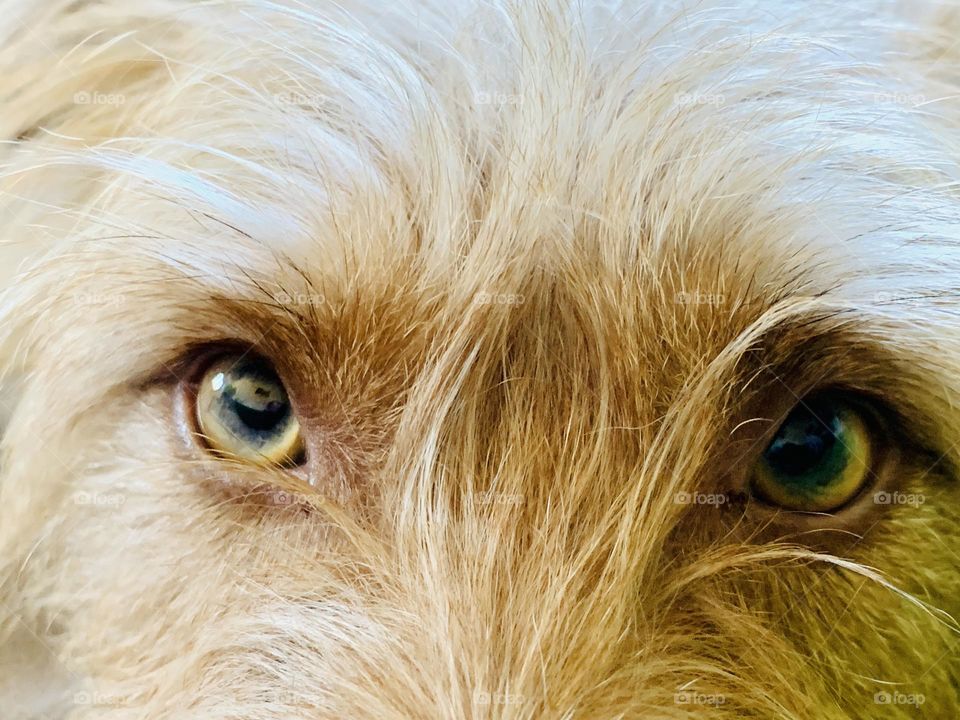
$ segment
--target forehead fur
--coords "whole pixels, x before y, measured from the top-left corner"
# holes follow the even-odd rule
[[[41,532],[79,568],[149,584],[146,612],[180,612],[178,629],[141,629],[123,594],[94,596],[80,570],[67,602],[38,569],[16,598],[42,596],[65,619],[98,627],[102,649],[72,641],[61,653],[100,682],[162,714],[173,697],[190,717],[236,717],[283,717],[300,706],[330,717],[479,716],[474,691],[523,698],[490,711],[509,716],[682,717],[699,710],[671,702],[675,690],[694,680],[731,698],[717,716],[799,718],[841,707],[832,688],[858,664],[857,633],[892,602],[903,614],[864,673],[895,679],[919,632],[940,652],[952,637],[925,580],[909,576],[914,540],[945,534],[957,515],[941,505],[895,523],[852,560],[787,544],[738,545],[719,518],[691,524],[675,494],[722,488],[718,462],[735,428],[824,379],[879,396],[947,461],[956,461],[958,370],[956,162],[942,151],[946,128],[928,112],[877,99],[914,90],[919,72],[893,61],[909,21],[891,16],[882,29],[859,22],[859,9],[826,2],[821,26],[801,4],[764,12],[675,3],[460,2],[318,7],[291,2],[141,3],[133,13],[118,2],[56,3],[7,37],[0,70],[18,65],[17,82],[5,84],[0,132],[22,139],[4,150],[2,211],[31,257],[25,273],[4,295],[0,348],[24,378],[4,457],[7,477],[35,478],[27,492],[0,485],[12,558],[30,553]],[[318,427],[330,459],[323,519],[306,527],[211,504],[165,430],[168,387],[186,350],[224,339],[254,348],[273,359]],[[30,466],[48,436],[64,466],[99,488],[122,488],[129,500],[107,534],[57,516],[68,482]],[[813,573],[803,563],[841,568],[823,587],[832,628],[791,614]],[[36,35],[58,52],[70,49],[69,71],[53,72]],[[927,492],[947,499],[947,480],[938,468]],[[729,577],[750,570],[767,590]],[[931,674],[944,685],[956,676],[942,665]],[[205,598],[184,577],[220,593]],[[903,580],[895,589],[872,564]],[[848,609],[860,624],[838,622]]]
[[[9,130],[41,137],[27,157],[11,156],[8,184],[28,187],[37,166],[64,169],[65,186],[45,189],[68,210],[81,201],[85,220],[68,235],[80,273],[113,272],[121,285],[109,291],[156,308],[162,285],[125,283],[125,272],[181,274],[212,295],[250,297],[259,293],[337,302],[361,288],[370,295],[387,282],[463,304],[482,292],[511,295],[559,281],[573,292],[602,288],[616,300],[666,306],[645,330],[715,313],[711,302],[680,308],[677,298],[724,297],[726,306],[750,307],[732,333],[786,297],[821,297],[886,323],[907,312],[936,322],[939,297],[952,291],[952,273],[930,271],[952,261],[954,209],[930,187],[949,185],[955,175],[921,113],[868,100],[910,86],[882,66],[854,56],[847,47],[875,50],[874,27],[837,35],[783,8],[751,25],[749,37],[730,31],[739,22],[705,5],[691,16],[666,5],[637,12],[556,4],[418,6],[414,13],[395,9],[374,20],[361,9],[331,10],[251,3],[192,7],[160,3],[150,26],[103,3],[68,13],[54,29],[72,38],[85,23],[109,28],[72,49],[76,72],[15,87]],[[55,111],[62,135],[106,141],[84,150],[41,129]],[[73,101],[82,92],[123,102],[85,107]],[[95,173],[98,182],[72,187],[70,173]],[[8,200],[18,218],[37,212],[34,208]],[[39,246],[51,227],[26,228]],[[926,190],[904,199],[904,190],[919,182]],[[149,116],[151,138],[139,132]]]

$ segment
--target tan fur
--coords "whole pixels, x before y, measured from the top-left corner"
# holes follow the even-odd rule
[[[0,635],[9,674],[0,685],[0,717],[139,718],[953,718],[958,708],[957,616],[960,596],[957,466],[960,435],[960,279],[956,11],[881,3],[577,3],[561,0],[368,3],[2,0],[0,10],[0,236],[6,291],[1,300],[2,403],[9,411],[0,471]],[[830,384],[878,398],[893,420],[887,444],[898,457],[879,488],[923,497],[923,503],[866,506],[838,517],[786,517],[744,500],[739,483],[764,433],[807,391]],[[295,474],[211,458],[184,437],[177,389],[194,349],[226,340],[253,347],[278,365],[311,436],[311,486]],[[696,493],[735,498],[721,507],[677,501]]]

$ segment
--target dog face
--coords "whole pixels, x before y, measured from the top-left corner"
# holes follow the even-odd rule
[[[956,706],[957,519],[955,478],[960,330],[956,322],[957,220],[950,122],[895,98],[942,89],[922,61],[935,42],[894,52],[923,28],[891,18],[898,32],[855,31],[838,38],[800,15],[757,18],[752,11],[585,7],[554,3],[332,9],[319,4],[124,4],[55,4],[45,20],[13,2],[3,64],[22,68],[6,85],[4,197],[6,252],[30,257],[3,297],[6,427],[0,479],[0,628],[11,655],[27,637],[59,674],[37,689],[71,718],[507,717],[808,718],[948,717]],[[24,681],[54,677],[18,660],[5,692],[25,709]]]

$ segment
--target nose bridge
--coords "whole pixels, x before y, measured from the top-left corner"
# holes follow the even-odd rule
[[[462,511],[448,539],[463,552],[458,571],[469,576],[470,613],[484,629],[464,628],[466,635],[482,637],[481,644],[504,664],[495,675],[478,678],[476,692],[492,709],[499,704],[505,712],[532,693],[544,679],[533,672],[540,663],[563,665],[564,658],[608,655],[607,633],[615,636],[631,622],[638,547],[652,552],[629,535],[630,513],[638,514],[638,496],[631,484],[640,482],[647,435],[619,404],[623,381],[614,377],[615,369],[602,367],[603,355],[585,334],[569,337],[576,320],[548,313],[532,325],[519,325],[502,354],[480,357],[451,417],[440,464],[454,483],[452,503]],[[548,666],[547,675],[560,670]]]
[[[450,315],[452,325],[410,399],[419,420],[404,429],[397,452],[420,469],[400,476],[407,485],[397,526],[418,569],[405,590],[422,599],[422,624],[443,618],[444,628],[423,651],[455,670],[447,685],[459,687],[478,717],[547,717],[625,672],[631,660],[654,645],[665,594],[666,538],[686,509],[674,502],[672,489],[695,478],[709,431],[709,393],[674,354],[662,331],[675,308],[635,277],[553,266],[525,269]],[[543,706],[544,689],[556,707]]]
[[[705,391],[691,392],[685,369],[674,358],[660,335],[650,332],[652,320],[638,311],[644,289],[623,287],[634,284],[602,273],[590,278],[555,265],[551,273],[531,271],[500,287],[502,291],[481,296],[467,323],[453,333],[463,350],[430,376],[452,378],[447,389],[422,393],[432,398],[447,393],[453,400],[433,409],[442,426],[437,462],[451,479],[452,503],[463,502],[474,515],[514,515],[519,528],[536,529],[546,538],[563,532],[581,539],[602,532],[622,537],[643,525],[644,516],[656,516],[657,523],[645,532],[662,534],[669,511],[662,508],[664,495],[694,472],[693,452],[685,452],[683,436],[704,438],[704,414],[695,407],[707,397]],[[647,314],[663,316],[668,312],[651,304]]]
[[[457,710],[439,716],[507,718],[560,717],[587,702],[603,710],[595,716],[615,717],[624,709],[616,704],[646,683],[661,682],[651,648],[668,646],[661,638],[669,602],[664,540],[683,509],[668,501],[670,484],[690,477],[695,463],[689,439],[703,436],[705,394],[687,393],[661,337],[645,333],[635,307],[638,290],[603,289],[603,281],[574,279],[557,274],[549,278],[528,276],[503,297],[484,296],[435,347],[406,403],[391,457],[397,462],[380,476],[387,491],[384,508],[388,526],[384,557],[363,560],[390,590],[382,600],[384,636],[403,636],[390,662],[420,679],[415,668],[432,667],[431,678],[417,680],[424,704],[455,703]]]

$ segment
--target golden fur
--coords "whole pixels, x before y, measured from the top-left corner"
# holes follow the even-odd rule
[[[468,0],[330,3],[319,0],[0,0],[0,245],[4,432],[0,494],[0,717],[93,719],[486,718],[955,718],[958,705],[960,350],[960,153],[960,10],[938,4],[595,2],[567,0]],[[880,399],[893,421],[887,441],[895,461],[880,488],[908,501],[867,505],[829,517],[780,514],[747,500],[737,485],[764,432],[806,392],[828,383]],[[210,457],[190,444],[177,389],[195,351],[223,341],[253,348],[275,362],[297,404],[312,447],[310,478]]]

